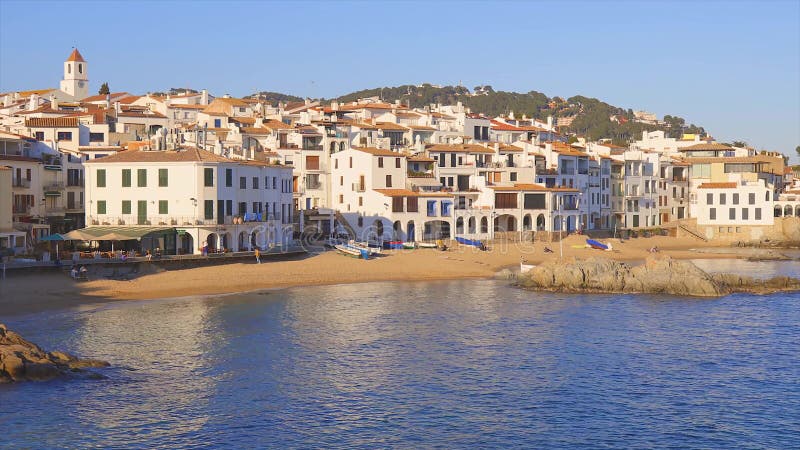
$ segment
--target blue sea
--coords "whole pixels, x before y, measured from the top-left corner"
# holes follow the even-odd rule
[[[64,379],[47,382],[0,385],[0,448],[595,448],[798,448],[800,431],[800,294],[733,295],[717,299],[616,295],[564,295],[523,291],[496,280],[441,282],[396,282],[312,287],[215,297],[112,303],[0,319],[26,337],[48,349],[59,349],[110,361],[114,367],[100,370],[106,380]]]

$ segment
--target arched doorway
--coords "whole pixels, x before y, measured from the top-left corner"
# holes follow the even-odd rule
[[[378,219],[374,221],[374,227],[377,239],[382,239],[383,237],[384,229],[382,221]]]
[[[183,233],[185,234],[180,235],[181,241],[181,254],[194,254],[194,239],[192,235],[187,232]]]
[[[456,235],[460,235],[464,233],[464,221],[463,217],[458,217],[456,220]]]
[[[800,205],[798,205],[795,209],[795,215],[796,217],[800,217]]]
[[[415,236],[415,225],[414,221],[409,221],[407,224],[407,240],[411,242],[415,241],[416,237]]]
[[[480,230],[481,228],[481,233],[488,233],[488,218],[484,216],[484,217],[481,218],[481,225]]]
[[[560,231],[562,230],[563,220],[562,216],[554,216],[552,225],[553,231]]]
[[[536,222],[536,227],[537,231],[544,231],[546,226],[545,220],[545,216],[543,214],[539,214],[537,217]]]
[[[791,205],[786,205],[784,208],[784,214],[782,214],[786,217],[791,217],[792,215],[792,209]]]
[[[216,233],[210,233],[207,237],[206,241],[209,251],[217,250],[218,246],[218,237]]]
[[[443,239],[447,239],[451,237],[450,230],[450,223],[446,221],[438,220],[431,221],[425,222],[424,227],[424,239],[427,240]]]
[[[781,217],[782,212],[782,208],[778,205],[776,205],[774,209],[774,217]]]
[[[249,249],[252,250],[256,248],[260,247],[258,241],[258,234],[259,234],[258,230],[253,230],[250,235],[250,245]]]
[[[230,243],[231,245],[231,240],[230,233],[225,233],[220,235],[221,239],[220,249],[224,250],[229,249],[231,248]]]
[[[504,214],[496,217],[494,222],[495,232],[500,232],[517,231],[517,223],[516,218],[512,215],[508,214]]]
[[[398,220],[393,223],[393,240],[401,240],[402,238],[402,229],[401,222]]]
[[[575,217],[573,216],[567,216],[566,219],[566,231],[570,232],[575,230],[576,224]]]
[[[473,234],[477,233],[476,232],[476,220],[474,216],[470,216],[468,220],[468,233]]]
[[[523,218],[523,226],[522,230],[525,231],[530,231],[532,228],[532,219],[530,214],[526,214]]]

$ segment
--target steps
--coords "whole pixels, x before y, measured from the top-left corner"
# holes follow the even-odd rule
[[[701,240],[708,243],[708,239],[702,235],[698,231],[687,226],[683,224],[678,224],[678,228],[686,232],[692,236]]]
[[[352,239],[356,239],[357,234],[353,228],[349,223],[345,217],[338,211],[334,212],[334,217],[337,222],[345,228],[350,235]]]

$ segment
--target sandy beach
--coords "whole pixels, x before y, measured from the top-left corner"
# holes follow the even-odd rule
[[[368,261],[345,257],[332,251],[309,255],[303,258],[283,261],[271,260],[258,265],[253,261],[178,270],[164,270],[126,281],[99,279],[78,283],[61,274],[13,274],[0,283],[0,316],[107,301],[152,299],[196,295],[209,295],[288,287],[381,281],[417,281],[492,277],[503,268],[516,268],[523,257],[530,265],[561,257],[559,243],[496,244],[485,252],[469,247],[457,246],[446,252],[430,249],[388,251],[385,256]],[[611,240],[614,249],[610,252],[584,248],[585,236],[571,236],[563,241],[563,258],[601,256],[631,262],[644,260],[653,246],[657,246],[661,253],[680,259],[745,257],[733,247],[719,247],[712,253],[697,254],[696,249],[714,247],[714,242],[706,243],[690,238],[658,237],[633,239],[622,242]],[[554,253],[544,253],[545,246],[550,247]]]

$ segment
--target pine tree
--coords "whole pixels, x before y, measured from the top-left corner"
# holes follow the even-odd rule
[[[106,95],[110,93],[110,89],[107,82],[104,82],[101,86],[98,92],[98,94],[102,95]]]

